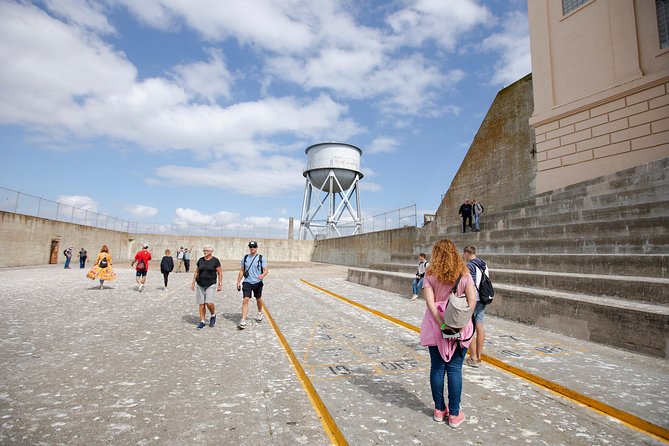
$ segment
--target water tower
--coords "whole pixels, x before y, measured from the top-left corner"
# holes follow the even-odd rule
[[[325,232],[326,237],[337,234],[342,235],[338,228],[343,226],[352,227],[352,235],[360,232],[361,223],[360,214],[360,197],[358,183],[364,176],[360,171],[360,157],[362,153],[361,149],[350,144],[340,143],[320,143],[309,146],[305,151],[308,157],[307,166],[303,173],[306,180],[299,239],[306,239],[307,230],[314,238],[318,237],[311,228],[324,228],[324,232],[317,229],[317,233]],[[347,210],[346,218],[342,218]],[[355,202],[353,206],[353,197]]]

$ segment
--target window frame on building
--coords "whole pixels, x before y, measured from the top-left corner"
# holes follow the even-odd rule
[[[580,8],[593,0],[562,0],[562,6],[563,16],[566,16]]]
[[[658,26],[659,46],[662,50],[669,48],[669,0],[655,0],[656,7],[657,21]]]

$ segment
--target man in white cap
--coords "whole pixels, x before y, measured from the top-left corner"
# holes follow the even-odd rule
[[[246,328],[246,321],[249,303],[252,294],[256,299],[258,313],[257,311],[256,322],[260,323],[263,318],[262,310],[263,306],[262,293],[264,276],[265,278],[268,272],[266,259],[257,252],[258,246],[256,241],[250,241],[248,245],[249,249],[249,254],[245,255],[241,262],[241,267],[236,282],[238,291],[242,289],[243,295],[243,300],[241,320],[237,327],[241,330]]]

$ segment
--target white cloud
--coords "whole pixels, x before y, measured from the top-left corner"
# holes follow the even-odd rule
[[[294,18],[299,11],[300,2],[276,2],[269,0],[252,0],[225,2],[214,0],[202,0],[195,2],[186,2],[179,0],[117,0],[141,20],[150,25],[165,30],[175,27],[177,22],[181,21],[208,40],[221,41],[233,35],[241,42],[259,46],[280,52],[301,50],[310,45],[314,35],[307,25]]]
[[[193,186],[229,190],[242,195],[257,196],[275,195],[298,190],[304,187],[304,180],[302,173],[304,166],[304,160],[277,155],[266,157],[251,157],[245,156],[231,157],[204,167],[195,167],[168,165],[157,168],[155,173],[158,177],[169,179],[170,183],[180,186]],[[249,168],[253,171],[252,180],[249,180]]]
[[[365,153],[369,154],[388,153],[395,151],[400,142],[394,138],[389,137],[385,136],[381,136],[374,139],[366,149]]]
[[[206,225],[209,229],[213,230],[217,229],[224,230],[250,230],[254,229],[277,230],[283,230],[288,228],[288,219],[284,218],[276,218],[260,216],[250,216],[242,218],[238,213],[232,212],[222,211],[212,214],[206,214],[194,209],[184,208],[176,208],[175,213],[174,224],[178,226],[189,225],[202,226]]]
[[[494,17],[488,9],[472,0],[419,0],[417,1],[406,1],[406,7],[390,15],[386,20],[395,33],[393,37],[394,43],[399,46],[405,45],[420,46],[426,41],[431,40],[448,50],[454,50],[458,41],[463,33],[467,32],[478,26],[494,24]]]
[[[383,189],[381,185],[377,183],[366,181],[363,179],[359,184],[360,190],[362,191],[375,192],[379,192]]]
[[[87,196],[71,195],[60,195],[56,201],[61,204],[74,207],[80,209],[93,212],[98,212],[98,204],[91,198]]]
[[[0,123],[28,123],[32,124],[76,126],[77,122],[71,122],[71,112],[80,102],[116,94],[132,86],[136,75],[136,70],[124,57],[102,42],[86,34],[78,28],[66,25],[33,6],[6,2],[1,2],[0,7],[0,58],[3,62],[3,68],[0,72]]]
[[[237,39],[241,44],[250,44],[261,53],[268,52],[267,74],[297,84],[307,89],[327,89],[339,96],[356,99],[379,98],[385,112],[413,114],[424,113],[435,116],[444,112],[435,106],[436,93],[453,87],[463,78],[463,72],[457,69],[443,71],[417,53],[406,55],[395,52],[402,48],[420,46],[428,39],[452,51],[461,35],[479,25],[492,22],[493,18],[487,9],[470,0],[450,1],[423,0],[409,5],[388,17],[391,34],[359,24],[341,2],[296,0],[281,2],[258,0],[222,4],[213,0],[187,3],[175,0],[152,0],[138,3],[124,0],[123,4],[147,23],[167,29],[177,20],[182,20],[188,26],[212,41],[222,41],[230,37]],[[261,81],[264,89],[271,84],[271,77]]]
[[[290,134],[313,140],[326,139],[345,139],[361,131],[354,121],[345,117],[348,108],[326,95],[303,99],[269,97],[261,100],[238,103],[228,107],[190,103],[187,89],[164,78],[149,78],[138,82],[136,68],[121,54],[114,51],[103,42],[57,20],[35,7],[23,4],[0,3],[0,58],[6,62],[0,73],[0,123],[32,126],[55,138],[66,139],[105,137],[133,143],[156,150],[192,150],[210,156],[216,153],[238,153],[252,149],[257,153],[263,149],[262,140],[269,135]],[[199,94],[211,97],[225,92],[224,67],[214,52],[208,64],[179,67],[182,81]],[[218,73],[217,83],[207,90],[198,76],[210,68]]]
[[[202,224],[213,225],[215,221],[213,216],[204,214],[198,211],[193,209],[183,208],[177,208],[175,211],[176,216],[174,220],[175,224]]]
[[[233,76],[228,70],[224,62],[222,54],[219,50],[213,49],[206,50],[210,56],[209,62],[195,62],[190,64],[178,65],[173,70],[178,81],[186,90],[206,99],[212,104],[219,97],[230,99],[231,95],[230,91],[233,81]]]
[[[494,73],[490,80],[490,84],[498,84],[509,85],[531,72],[531,64],[528,19],[526,14],[521,12],[514,12],[507,15],[503,21],[504,24],[502,32],[491,35],[484,40],[481,45],[482,50],[487,51],[493,51],[499,53],[500,60],[494,65]]]
[[[157,208],[143,205],[133,205],[126,207],[126,211],[130,212],[134,217],[140,219],[147,218],[151,218],[157,215],[159,211]]]
[[[87,0],[46,0],[45,2],[48,9],[57,15],[64,18],[70,22],[85,28],[102,33],[114,33],[115,29],[109,22],[104,14],[101,4]]]

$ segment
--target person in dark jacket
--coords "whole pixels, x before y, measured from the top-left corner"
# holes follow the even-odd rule
[[[165,256],[162,258],[160,266],[161,272],[163,274],[165,287],[164,290],[167,291],[168,282],[168,278],[169,274],[173,271],[174,267],[174,261],[171,256],[171,252],[168,248],[165,251]]]
[[[473,209],[469,199],[465,199],[463,204],[459,207],[459,215],[461,215],[463,223],[462,224],[462,232],[465,233],[466,231],[466,223],[468,219],[468,225],[470,229],[473,229],[472,224],[472,213]]]

